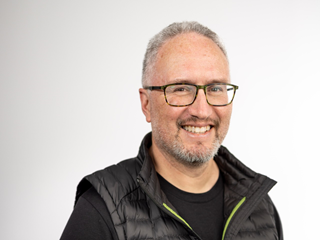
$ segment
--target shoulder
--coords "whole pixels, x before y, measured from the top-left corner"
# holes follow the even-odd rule
[[[124,196],[129,192],[139,187],[139,186],[136,180],[138,174],[141,168],[142,163],[139,158],[132,158],[119,162],[118,164],[110,166],[104,169],[95,172],[91,174],[84,177],[77,186],[76,202],[88,189],[92,187],[102,198],[104,200],[112,198],[112,200],[116,206],[120,199]],[[117,193],[116,195],[111,193]]]
[[[122,161],[115,165],[112,165],[104,169],[95,172],[85,177],[86,179],[91,180],[95,179],[100,180],[104,179],[109,180],[121,182],[126,181],[131,181],[134,177],[134,181],[135,180],[141,168],[142,164],[142,163],[139,158],[133,158]]]
[[[260,188],[264,193],[268,193],[268,191],[277,183],[274,180],[262,174],[258,173],[254,171],[248,167],[238,159],[225,147],[221,146],[218,152],[214,159],[219,167],[220,170],[224,178],[226,185],[239,194],[239,195],[249,197],[255,193]]]

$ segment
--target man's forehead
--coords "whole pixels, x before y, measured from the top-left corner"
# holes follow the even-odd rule
[[[167,55],[168,57],[171,53],[180,54],[187,54],[201,49],[203,51],[213,51],[213,50],[220,53],[220,52],[224,55],[223,53],[217,45],[218,44],[214,43],[211,39],[202,35],[194,32],[189,32],[191,33],[183,33],[176,36],[172,38],[167,40],[160,48],[158,54],[158,58],[161,58]]]
[[[163,44],[158,53],[154,68],[155,72],[154,73],[153,84],[162,85],[179,82],[192,83],[200,84],[198,80],[201,79],[201,84],[207,84],[217,82],[229,82],[229,68],[227,58],[218,46],[210,39],[197,33],[185,33],[176,36]]]

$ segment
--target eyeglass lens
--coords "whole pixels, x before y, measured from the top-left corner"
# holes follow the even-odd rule
[[[192,85],[188,85],[170,85],[166,87],[165,91],[166,97],[168,104],[173,105],[188,105],[192,103],[196,97],[197,87]],[[229,85],[221,84],[214,84],[206,86],[206,94],[207,100],[209,104],[218,106],[221,105],[225,105],[229,104],[232,100],[234,93],[234,87]]]

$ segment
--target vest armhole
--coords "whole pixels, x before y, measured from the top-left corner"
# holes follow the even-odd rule
[[[92,185],[91,184],[87,179],[83,178],[78,185],[77,188],[76,196],[74,206],[75,206],[81,195],[87,191]]]

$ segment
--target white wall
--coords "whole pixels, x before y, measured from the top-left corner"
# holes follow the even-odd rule
[[[148,40],[163,28],[174,21],[196,20],[217,32],[225,43],[231,64],[232,82],[240,86],[235,99],[232,123],[225,145],[248,166],[277,180],[278,184],[270,193],[282,217],[286,239],[314,239],[317,228],[319,189],[318,171],[319,153],[319,108],[320,2],[316,0],[296,1],[292,0],[252,1],[243,0],[209,1],[164,0],[158,1],[143,0],[129,1],[75,1],[67,0],[49,1],[33,0],[7,1],[1,0],[0,5],[0,159],[1,202],[0,207],[0,239],[58,239],[72,211],[76,186],[84,175],[122,160],[136,155],[142,138],[150,129],[140,109],[138,90],[140,86],[142,59]]]

